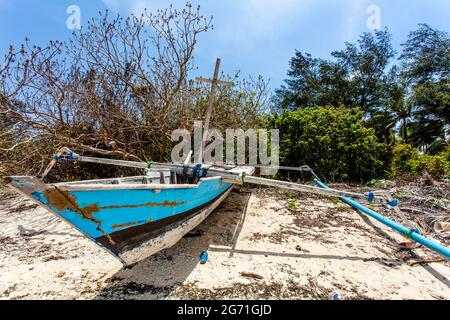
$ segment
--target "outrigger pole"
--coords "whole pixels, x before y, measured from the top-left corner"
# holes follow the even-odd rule
[[[403,226],[398,223],[391,220],[387,218],[353,200],[349,199],[345,197],[340,197],[340,200],[344,202],[363,213],[373,218],[396,231],[405,236],[416,242],[421,244],[443,256],[448,259],[450,259],[450,249],[444,246],[421,235],[417,229],[410,229]],[[315,183],[325,190],[329,189],[329,187],[316,178]]]
[[[75,153],[67,148],[62,148],[57,154],[45,172],[48,172],[55,163],[59,160],[73,160],[85,162],[104,164],[142,169],[162,168],[171,169],[178,173],[198,175],[201,177],[208,176],[220,176],[224,181],[236,184],[250,183],[252,184],[268,186],[297,191],[316,194],[333,197],[346,197],[371,202],[375,202],[385,204],[389,204],[385,198],[376,196],[371,192],[367,195],[345,191],[330,189],[324,189],[319,187],[289,182],[244,175],[241,173],[233,173],[232,169],[228,170],[208,166],[200,164],[188,165],[190,164],[178,164],[151,162],[147,163],[143,162],[138,162],[91,157],[82,156]]]

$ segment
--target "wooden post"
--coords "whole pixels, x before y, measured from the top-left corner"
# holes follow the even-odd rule
[[[212,113],[215,97],[215,94],[217,86],[217,82],[219,74],[221,60],[219,57],[216,61],[215,69],[214,74],[212,81],[210,94],[208,108],[205,121],[203,138],[202,149],[204,141],[206,141],[207,135],[209,129],[210,121]]]
[[[207,83],[211,83],[211,89],[209,95],[208,107],[205,121],[204,128],[203,136],[197,161],[197,163],[203,163],[203,152],[205,143],[207,139],[210,122],[214,104],[215,100],[215,95],[218,84],[225,85],[232,85],[232,82],[222,81],[218,81],[221,61],[221,59],[217,58],[214,72],[213,79],[207,79],[200,77],[196,78],[196,81]]]

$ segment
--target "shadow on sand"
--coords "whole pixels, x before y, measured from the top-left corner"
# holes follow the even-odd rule
[[[148,299],[160,299],[167,296],[188,278],[199,262],[199,257],[202,251],[208,249],[213,245],[235,248],[240,233],[246,216],[247,206],[252,193],[233,191],[225,201],[204,221],[174,246],[142,261],[130,267],[124,267],[110,278],[107,285],[97,294],[96,299],[120,299],[129,296],[144,295]]]
[[[180,241],[176,245],[142,261],[129,268],[125,267],[120,270],[109,279],[107,285],[97,294],[96,299],[125,299],[129,298],[162,299],[168,296],[188,279],[198,266],[200,253],[207,249],[211,252],[228,252],[231,258],[236,254],[263,255],[269,258],[277,256],[310,259],[344,260],[357,261],[370,261],[377,262],[382,265],[398,263],[398,259],[369,259],[358,256],[321,255],[237,249],[236,245],[247,216],[247,208],[251,193],[234,191],[208,218],[187,236]],[[395,243],[397,242],[385,232],[376,226],[365,216],[357,212],[365,222],[375,230],[377,234]],[[449,287],[448,280],[434,269],[426,265],[427,271],[444,284]]]

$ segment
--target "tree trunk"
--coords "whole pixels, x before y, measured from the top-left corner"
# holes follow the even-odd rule
[[[407,118],[403,119],[403,135],[404,143],[406,144],[408,143],[408,139],[407,124],[407,119],[405,119]]]

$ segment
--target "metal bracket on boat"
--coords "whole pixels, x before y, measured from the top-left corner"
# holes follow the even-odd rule
[[[54,157],[45,170],[43,174],[39,176],[40,180],[45,178],[56,163],[57,161],[64,160],[68,160],[72,161],[78,159],[79,155],[75,153],[71,150],[65,147],[62,147]]]

